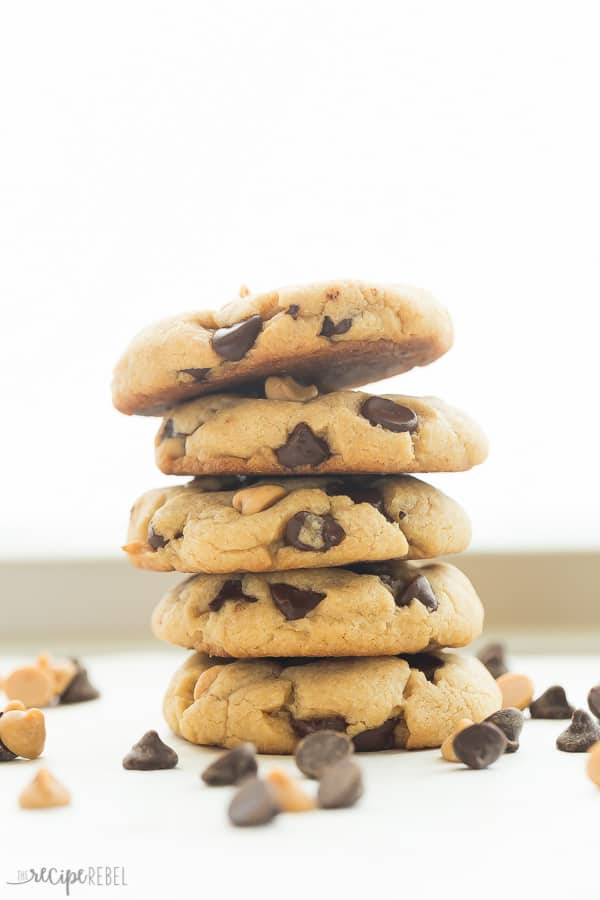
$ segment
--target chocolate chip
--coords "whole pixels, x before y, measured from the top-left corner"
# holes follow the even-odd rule
[[[160,442],[175,437],[173,418],[168,418],[165,423],[160,436]]]
[[[295,620],[305,617],[312,610],[326,597],[326,593],[318,592],[307,589],[303,589],[284,583],[270,584],[272,597],[275,605],[288,621]]]
[[[214,351],[225,360],[232,361],[238,361],[243,358],[249,349],[253,346],[262,327],[262,320],[260,315],[254,315],[248,319],[230,326],[217,329],[214,334],[211,341]]]
[[[210,368],[187,368],[179,370],[178,369],[178,373],[186,374],[191,376],[195,382],[201,382],[205,381],[209,372],[211,371]]]
[[[373,506],[379,511],[385,514],[384,507],[383,498],[381,494],[377,489],[368,487],[351,481],[343,482],[345,481],[337,480],[327,484],[324,489],[328,496],[348,496],[354,504],[367,503]]]
[[[484,721],[492,724],[499,728],[504,734],[507,740],[506,753],[511,753],[516,752],[519,748],[519,737],[522,730],[524,720],[523,713],[515,707],[508,707],[501,709],[487,717]]]
[[[409,606],[412,601],[416,600],[424,605],[429,612],[435,611],[438,607],[438,602],[436,597],[427,578],[422,575],[418,575],[408,583],[395,580],[391,577],[380,576],[382,580],[390,589],[394,597],[396,606],[401,607]]]
[[[549,688],[536,699],[531,702],[529,708],[530,714],[532,718],[543,719],[569,719],[573,716],[574,709],[568,701],[563,687],[557,685]]]
[[[152,524],[150,524],[148,530],[147,537],[147,541],[151,548],[155,550],[159,549],[165,546],[169,542],[166,538],[155,530]]]
[[[72,660],[76,667],[76,671],[73,677],[63,692],[59,697],[59,704],[68,704],[86,702],[97,699],[100,695],[99,691],[91,684],[87,671],[76,658]]]
[[[459,760],[472,769],[481,769],[486,768],[499,758],[505,751],[507,743],[506,735],[494,724],[487,722],[483,722],[468,727],[457,733],[453,740],[454,753]]]
[[[234,825],[242,827],[268,824],[281,811],[273,788],[266,782],[258,778],[251,778],[244,783],[232,798],[228,812],[230,820]]]
[[[223,583],[218,593],[208,605],[211,611],[218,612],[227,601],[246,602],[252,603],[257,602],[258,598],[248,595],[243,592],[241,579],[229,579]]]
[[[489,671],[493,678],[497,678],[509,671],[506,661],[505,656],[506,649],[504,644],[496,642],[487,644],[477,653],[477,657]]]
[[[256,747],[250,743],[243,743],[221,755],[202,772],[201,777],[206,784],[212,786],[220,786],[237,784],[246,778],[255,775],[258,770],[256,758]]]
[[[345,538],[346,533],[336,520],[329,514],[322,516],[306,511],[297,512],[288,522],[285,531],[285,543],[299,550],[306,551],[324,552],[337,545]]]
[[[345,719],[341,716],[331,715],[333,716],[315,717],[300,719],[293,718],[291,723],[296,733],[302,737],[323,730],[345,733],[347,725]]]
[[[378,397],[370,397],[362,404],[360,412],[362,416],[368,419],[371,425],[375,426],[380,425],[386,430],[394,432],[415,432],[418,427],[418,419],[416,413],[411,409],[386,399]]]
[[[358,765],[350,759],[345,759],[325,769],[320,780],[318,792],[318,802],[320,807],[326,809],[346,808],[354,805],[363,794],[363,784],[361,771]]]
[[[588,694],[587,700],[589,708],[596,718],[600,719],[600,684],[591,688]]]
[[[444,666],[444,660],[439,658],[435,655],[424,652],[413,654],[401,654],[400,657],[406,660],[411,669],[417,669],[423,673],[428,681],[434,683],[434,676],[436,671]]]
[[[322,324],[322,328],[319,334],[326,337],[330,337],[334,335],[340,335],[345,333],[352,327],[352,319],[348,318],[341,320],[339,323],[335,324],[329,316],[325,316]]]
[[[11,761],[17,757],[17,755],[7,748],[5,744],[0,740],[0,762]]]
[[[138,742],[134,744],[123,760],[123,768],[131,770],[157,770],[174,768],[178,762],[178,757],[176,752],[162,741],[156,731],[150,730],[144,734]]]
[[[285,444],[274,451],[280,465],[290,468],[307,465],[316,467],[330,456],[329,447],[326,441],[316,436],[312,430],[305,422],[300,422],[290,433]]]
[[[354,751],[354,746],[350,738],[336,730],[328,730],[322,729],[309,734],[301,740],[296,749],[295,760],[300,771],[309,778],[319,778],[326,768],[351,755]]]
[[[393,749],[395,746],[394,731],[398,721],[398,716],[387,720],[381,725],[375,728],[369,729],[354,735],[352,739],[354,746],[357,752],[368,752]]]
[[[585,710],[579,709],[574,712],[570,726],[560,734],[556,741],[556,745],[559,750],[567,752],[586,752],[592,745],[600,740],[600,726]]]
[[[288,314],[295,320],[297,319],[300,308],[298,304],[292,304],[287,308],[286,313]]]

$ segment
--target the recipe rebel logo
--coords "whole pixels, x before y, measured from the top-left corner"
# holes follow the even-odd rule
[[[126,878],[125,866],[89,866],[76,869],[52,867],[30,868],[18,870],[16,874],[16,879],[5,881],[8,886],[18,886],[28,884],[38,884],[44,886],[62,887],[66,896],[69,897],[73,888],[78,885],[103,888],[114,888],[129,887]]]

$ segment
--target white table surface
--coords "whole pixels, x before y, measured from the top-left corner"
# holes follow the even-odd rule
[[[168,679],[183,656],[183,652],[146,651],[85,657],[93,680],[103,693],[99,701],[47,710],[47,746],[42,760],[73,792],[72,806],[58,810],[28,811],[18,809],[17,794],[36,772],[39,762],[17,761],[0,765],[0,897],[64,897],[64,888],[40,885],[7,886],[22,869],[49,867],[125,866],[127,888],[72,887],[71,897],[173,897],[178,892],[187,897],[320,897],[332,892],[354,897],[385,893],[385,897],[523,897],[526,889],[546,898],[586,891],[585,897],[600,897],[600,791],[585,775],[586,754],[565,754],[554,749],[555,738],[567,723],[552,721],[526,721],[519,753],[506,756],[486,771],[472,771],[442,761],[438,751],[361,754],[367,790],[359,806],[349,810],[280,815],[269,827],[239,830],[229,826],[225,812],[232,789],[204,787],[197,775],[217,753],[176,739],[164,724],[159,706]],[[584,705],[588,687],[600,681],[600,656],[533,656],[516,658],[513,666],[533,676],[538,693],[552,683],[563,683],[573,704]],[[175,770],[144,773],[123,770],[120,760],[132,744],[151,727],[179,752],[179,766]],[[295,772],[293,760],[285,757],[260,757],[263,772],[276,765]],[[2,657],[2,672],[21,659]]]

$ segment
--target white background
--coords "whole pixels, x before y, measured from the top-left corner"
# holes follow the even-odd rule
[[[3,409],[1,555],[116,555],[132,500],[163,477],[154,469],[152,439],[157,422],[118,415],[110,406],[109,382],[112,365],[134,332],[157,317],[229,300],[243,282],[255,290],[334,276],[411,282],[431,289],[452,311],[457,333],[455,349],[439,363],[385,385],[387,390],[437,394],[479,416],[493,441],[489,464],[473,473],[437,480],[472,512],[476,547],[598,546],[598,220],[600,204],[598,96],[599,71],[597,4],[577,2],[244,2],[84,3],[3,3],[0,27],[0,357]]]

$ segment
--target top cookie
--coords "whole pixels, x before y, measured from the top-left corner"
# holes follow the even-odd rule
[[[453,329],[447,312],[426,292],[411,287],[374,285],[356,281],[343,280],[282,289],[262,294],[248,295],[229,303],[216,312],[204,311],[182,314],[147,327],[132,342],[115,367],[113,383],[113,403],[123,413],[153,415],[182,400],[218,391],[274,374],[287,373],[316,384],[322,392],[348,387],[356,387],[433,362],[451,347]]]

